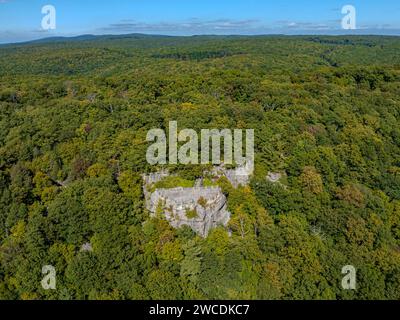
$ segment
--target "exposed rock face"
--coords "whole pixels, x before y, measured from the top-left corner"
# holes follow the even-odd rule
[[[80,251],[83,252],[92,252],[93,250],[91,243],[84,243],[81,247]]]
[[[227,226],[230,219],[230,214],[227,210],[227,199],[219,187],[205,188],[201,187],[193,188],[158,189],[150,195],[147,201],[147,209],[155,215],[160,209],[166,218],[174,228],[179,228],[185,225],[189,226],[202,237],[207,237],[210,230],[220,225]]]
[[[212,173],[218,176],[219,177],[225,176],[234,187],[237,188],[240,186],[246,186],[248,185],[250,181],[250,177],[252,173],[252,169],[250,165],[242,166],[235,169],[226,169],[223,165],[219,167],[214,169]]]
[[[287,188],[287,186],[282,180],[287,177],[287,175],[285,171],[281,171],[283,172],[268,172],[267,177],[266,175],[266,180],[274,184],[278,185],[286,190]]]
[[[186,188],[158,189],[153,192],[148,191],[148,187],[170,176],[168,170],[143,176],[144,182],[144,192],[146,200],[146,207],[154,216],[161,213],[174,228],[179,228],[185,225],[189,226],[193,230],[202,237],[207,237],[211,229],[221,225],[226,227],[228,225],[231,215],[227,209],[227,200],[220,187],[203,187],[203,179],[197,180],[194,188]],[[247,166],[239,167],[235,169],[227,169],[222,165],[208,173],[216,177],[220,177],[225,176],[231,183],[235,187],[248,185],[252,172],[251,167]]]
[[[143,177],[145,186],[153,184],[163,180],[165,178],[169,177],[170,175],[168,171],[159,171],[161,172],[151,173],[148,175],[144,175]]]
[[[281,174],[283,173],[276,172],[278,173],[272,172],[268,172],[267,179],[269,181],[273,183],[278,183],[281,179],[283,175]]]
[[[287,175],[285,171],[281,172],[268,172],[268,174],[266,178],[269,182],[279,185],[285,189],[287,189],[287,187],[283,181],[282,180],[287,177]]]
[[[240,186],[245,186],[249,184],[250,180],[251,170],[246,166],[244,167],[239,167],[235,169],[231,170],[227,170],[225,174],[228,179],[232,185],[236,188]]]

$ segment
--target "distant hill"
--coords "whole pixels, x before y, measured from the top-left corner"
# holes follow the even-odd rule
[[[282,34],[266,35],[254,35],[250,36],[240,35],[215,35],[211,34],[207,35],[177,36],[164,35],[152,34],[148,34],[132,33],[133,34],[110,35],[99,35],[87,34],[76,36],[69,37],[65,36],[51,37],[47,37],[39,39],[21,42],[11,43],[6,43],[0,44],[0,47],[21,46],[35,44],[69,43],[83,42],[88,41],[100,42],[101,41],[126,40],[152,40],[159,39],[157,40],[180,39],[206,39],[210,40],[223,39],[255,38],[266,37],[270,38],[289,37],[303,37],[301,36],[287,36]]]
[[[171,38],[174,36],[157,35],[153,35],[143,34],[133,33],[135,34],[113,35],[100,35],[86,34],[77,36],[69,37],[64,36],[54,37],[48,37],[35,40],[27,41],[23,42],[15,43],[0,44],[0,46],[12,46],[19,45],[36,44],[59,43],[77,42],[86,41],[104,41],[111,40],[134,39],[139,39],[162,38]]]

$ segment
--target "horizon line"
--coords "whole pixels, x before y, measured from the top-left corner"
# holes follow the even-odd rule
[[[367,33],[363,34],[351,33],[346,34],[344,33],[298,33],[294,34],[284,33],[271,33],[249,34],[215,34],[209,33],[185,35],[178,35],[138,32],[133,32],[131,33],[106,33],[102,34],[84,33],[77,35],[56,35],[45,37],[29,40],[24,40],[12,42],[0,42],[0,46],[32,44],[39,42],[45,43],[46,41],[50,42],[57,39],[62,40],[69,40],[78,39],[78,41],[89,41],[93,39],[84,39],[80,40],[77,38],[86,37],[91,37],[95,38],[106,37],[121,37],[125,36],[127,37],[136,35],[137,36],[145,36],[160,37],[179,38],[204,37],[266,37],[270,36],[295,37],[313,36],[334,37],[400,37],[400,34],[378,33]],[[396,32],[400,30],[392,30]],[[357,31],[356,29],[351,31]]]

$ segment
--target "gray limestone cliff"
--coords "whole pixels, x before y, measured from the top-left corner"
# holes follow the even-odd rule
[[[227,210],[227,199],[219,187],[212,187],[208,188],[202,187],[197,187],[193,188],[158,189],[151,194],[147,201],[147,208],[154,216],[159,210],[174,228],[179,228],[186,225],[203,237],[207,237],[211,229],[215,228],[220,225],[227,226],[230,219],[230,214]]]
[[[170,224],[175,228],[179,228],[185,225],[189,227],[202,237],[206,237],[212,229],[218,226],[223,226],[227,227],[230,220],[231,215],[227,209],[227,200],[220,187],[203,187],[202,179],[197,180],[194,188],[152,189],[151,186],[169,176],[168,171],[161,171],[161,172],[144,175],[144,192],[146,200],[146,206],[153,216],[159,214],[163,215]],[[206,173],[218,178],[224,176],[229,180],[234,187],[243,186],[248,185],[252,171],[250,166],[239,167],[235,169],[227,169],[222,165],[215,168],[210,172]]]
[[[234,187],[237,188],[240,186],[247,186],[250,182],[250,178],[252,173],[252,169],[250,165],[241,166],[234,169],[226,169],[222,164],[221,166],[214,168],[212,172],[210,172],[218,177],[220,177],[225,176]]]

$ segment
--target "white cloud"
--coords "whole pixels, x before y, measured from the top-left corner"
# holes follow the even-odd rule
[[[241,31],[252,30],[257,27],[258,21],[256,20],[234,20],[230,19],[202,20],[194,18],[186,21],[176,22],[165,22],[149,23],[132,20],[121,20],[120,22],[109,25],[100,29],[100,31],[117,32],[192,32],[212,32],[213,30],[234,31]]]

